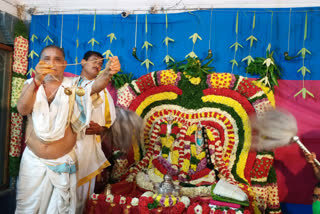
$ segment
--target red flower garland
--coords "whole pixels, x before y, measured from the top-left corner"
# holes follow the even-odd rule
[[[192,204],[188,207],[187,214],[192,214],[196,213],[194,209],[195,209],[196,206],[200,205],[202,208],[202,214],[209,214],[211,209],[210,208],[208,204],[206,203],[201,203],[201,204],[198,202]]]
[[[130,110],[135,111],[139,106],[146,98],[155,94],[159,94],[165,92],[173,92],[179,95],[183,94],[182,93],[182,90],[175,86],[165,85],[167,86],[160,86],[152,88],[149,89],[135,98],[132,102],[129,107]]]

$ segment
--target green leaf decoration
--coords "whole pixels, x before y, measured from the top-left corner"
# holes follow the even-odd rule
[[[130,83],[133,79],[132,80],[133,75],[131,72],[130,74],[124,73],[118,73],[114,75],[113,74],[112,81],[116,89],[119,89],[120,88],[127,83]]]
[[[305,18],[305,23],[304,36],[304,40],[306,40],[307,36],[307,24],[308,20],[307,22],[308,18],[307,13],[306,11]]]
[[[184,57],[186,58],[190,58],[188,57],[193,58],[197,58],[197,56],[193,50],[192,52],[191,52]]]
[[[246,39],[246,41],[250,40],[250,47],[252,47],[253,43],[253,41],[258,41],[257,38],[252,35],[250,36]]]
[[[147,33],[148,32],[147,27],[148,29],[147,20],[147,14],[146,12],[145,19],[145,33]]]
[[[31,41],[34,42],[34,39],[38,39],[38,38],[34,33],[31,38]]]
[[[99,42],[93,38],[90,40],[89,40],[88,44],[90,44],[91,42],[92,47],[93,47],[95,43],[99,44]]]
[[[304,77],[306,73],[306,72],[311,73],[309,69],[308,69],[304,66],[303,66],[296,72],[300,72],[300,70],[303,76]]]
[[[312,97],[314,98],[314,95],[309,91],[305,88],[302,88],[301,90],[294,95],[294,97],[299,96],[297,95],[302,94],[303,99],[305,99],[307,94]]]
[[[168,64],[170,61],[175,62],[175,60],[170,56],[168,55],[167,54],[163,60],[164,61]]]
[[[117,39],[114,33],[111,33],[106,36],[109,37],[110,37],[110,45],[112,42],[114,38],[116,40]]]
[[[195,33],[188,38],[191,39],[192,39],[193,44],[195,44],[197,40],[198,39],[202,40],[202,38],[197,34],[199,33]]]
[[[253,22],[252,27],[252,31],[255,27],[255,23],[256,17],[256,13],[254,12]]]
[[[243,47],[243,46],[237,42],[236,42],[229,47],[230,48],[231,48],[235,47],[235,51],[239,50],[238,49],[238,47],[244,48]]]
[[[239,16],[239,12],[237,12],[236,23],[236,28],[235,31],[237,35],[238,33],[238,22]]]
[[[166,29],[168,29],[168,23],[167,10],[166,13]]]
[[[48,18],[48,28],[50,25],[50,9],[49,7]]]
[[[29,53],[28,57],[32,59],[34,58],[34,55],[38,57],[40,56],[33,50]]]
[[[250,62],[254,62],[254,60],[252,56],[250,55],[248,55],[248,56],[242,59],[242,62],[246,60],[247,60],[247,64],[248,66],[252,63]]]
[[[267,53],[270,53],[271,49],[271,43],[269,43],[266,50],[267,50]]]
[[[236,60],[234,59],[230,60],[230,63],[232,63],[232,70],[234,67],[235,64],[238,68],[238,64]]]
[[[27,39],[28,39],[28,30],[26,26],[22,20],[18,20],[14,27],[14,36],[17,37],[21,36]]]
[[[163,43],[165,43],[167,47],[169,42],[173,42],[175,41],[171,38],[167,36],[163,41]]]
[[[111,56],[114,56],[111,51],[112,50],[107,50],[101,55],[105,55],[105,58],[108,59],[110,55]]]
[[[274,86],[278,86],[278,79],[280,79],[281,74],[280,69],[276,64],[276,63],[273,58],[273,51],[269,54],[267,50],[266,58],[261,57],[257,57],[246,67],[246,71],[251,74],[258,74],[260,77],[259,81],[265,85],[266,86],[270,88],[274,91]]]
[[[33,68],[29,68],[31,69],[27,72],[27,76],[28,75],[32,76],[33,72],[35,75],[35,70]]]
[[[301,55],[304,60],[306,53],[307,53],[311,55],[311,53],[308,49],[304,48],[302,48],[298,53],[297,55],[301,54]]]
[[[93,31],[95,31],[96,19],[96,11],[95,9],[94,20]]]
[[[149,69],[150,64],[154,66],[154,63],[148,59],[145,60],[140,64],[143,65],[145,64],[146,68]]]
[[[45,39],[44,38],[43,42],[46,42],[47,45],[49,40],[52,44],[53,42],[53,41],[48,34]]]
[[[153,47],[153,45],[147,41],[145,41],[143,46],[142,47],[142,48],[146,48],[146,51],[148,51],[148,47],[151,46],[149,47]]]

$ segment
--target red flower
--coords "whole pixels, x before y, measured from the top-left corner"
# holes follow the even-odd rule
[[[250,214],[250,211],[248,210],[246,210],[242,213],[245,214]]]
[[[106,195],[105,194],[101,194],[98,196],[98,200],[101,201],[105,201],[106,197]]]
[[[221,210],[216,210],[215,209],[214,214],[223,214],[223,211]]]
[[[113,202],[117,204],[119,204],[120,200],[120,197],[122,196],[118,195],[114,195],[114,197]]]
[[[210,208],[208,204],[203,204],[202,207],[202,213],[205,214],[209,214],[211,209]]]
[[[230,208],[227,212],[227,214],[236,214],[236,211],[231,209]]]

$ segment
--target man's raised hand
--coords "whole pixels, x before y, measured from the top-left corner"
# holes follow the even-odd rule
[[[46,75],[54,71],[53,68],[53,66],[48,64],[41,60],[40,60],[35,69],[35,81],[37,81],[38,85],[40,85],[44,79]]]

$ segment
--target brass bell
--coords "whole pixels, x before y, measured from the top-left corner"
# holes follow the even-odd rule
[[[77,95],[80,96],[84,96],[85,95],[85,91],[84,88],[80,87],[77,87],[76,92]]]
[[[68,87],[66,88],[64,88],[64,93],[69,96],[72,94],[72,90]]]

